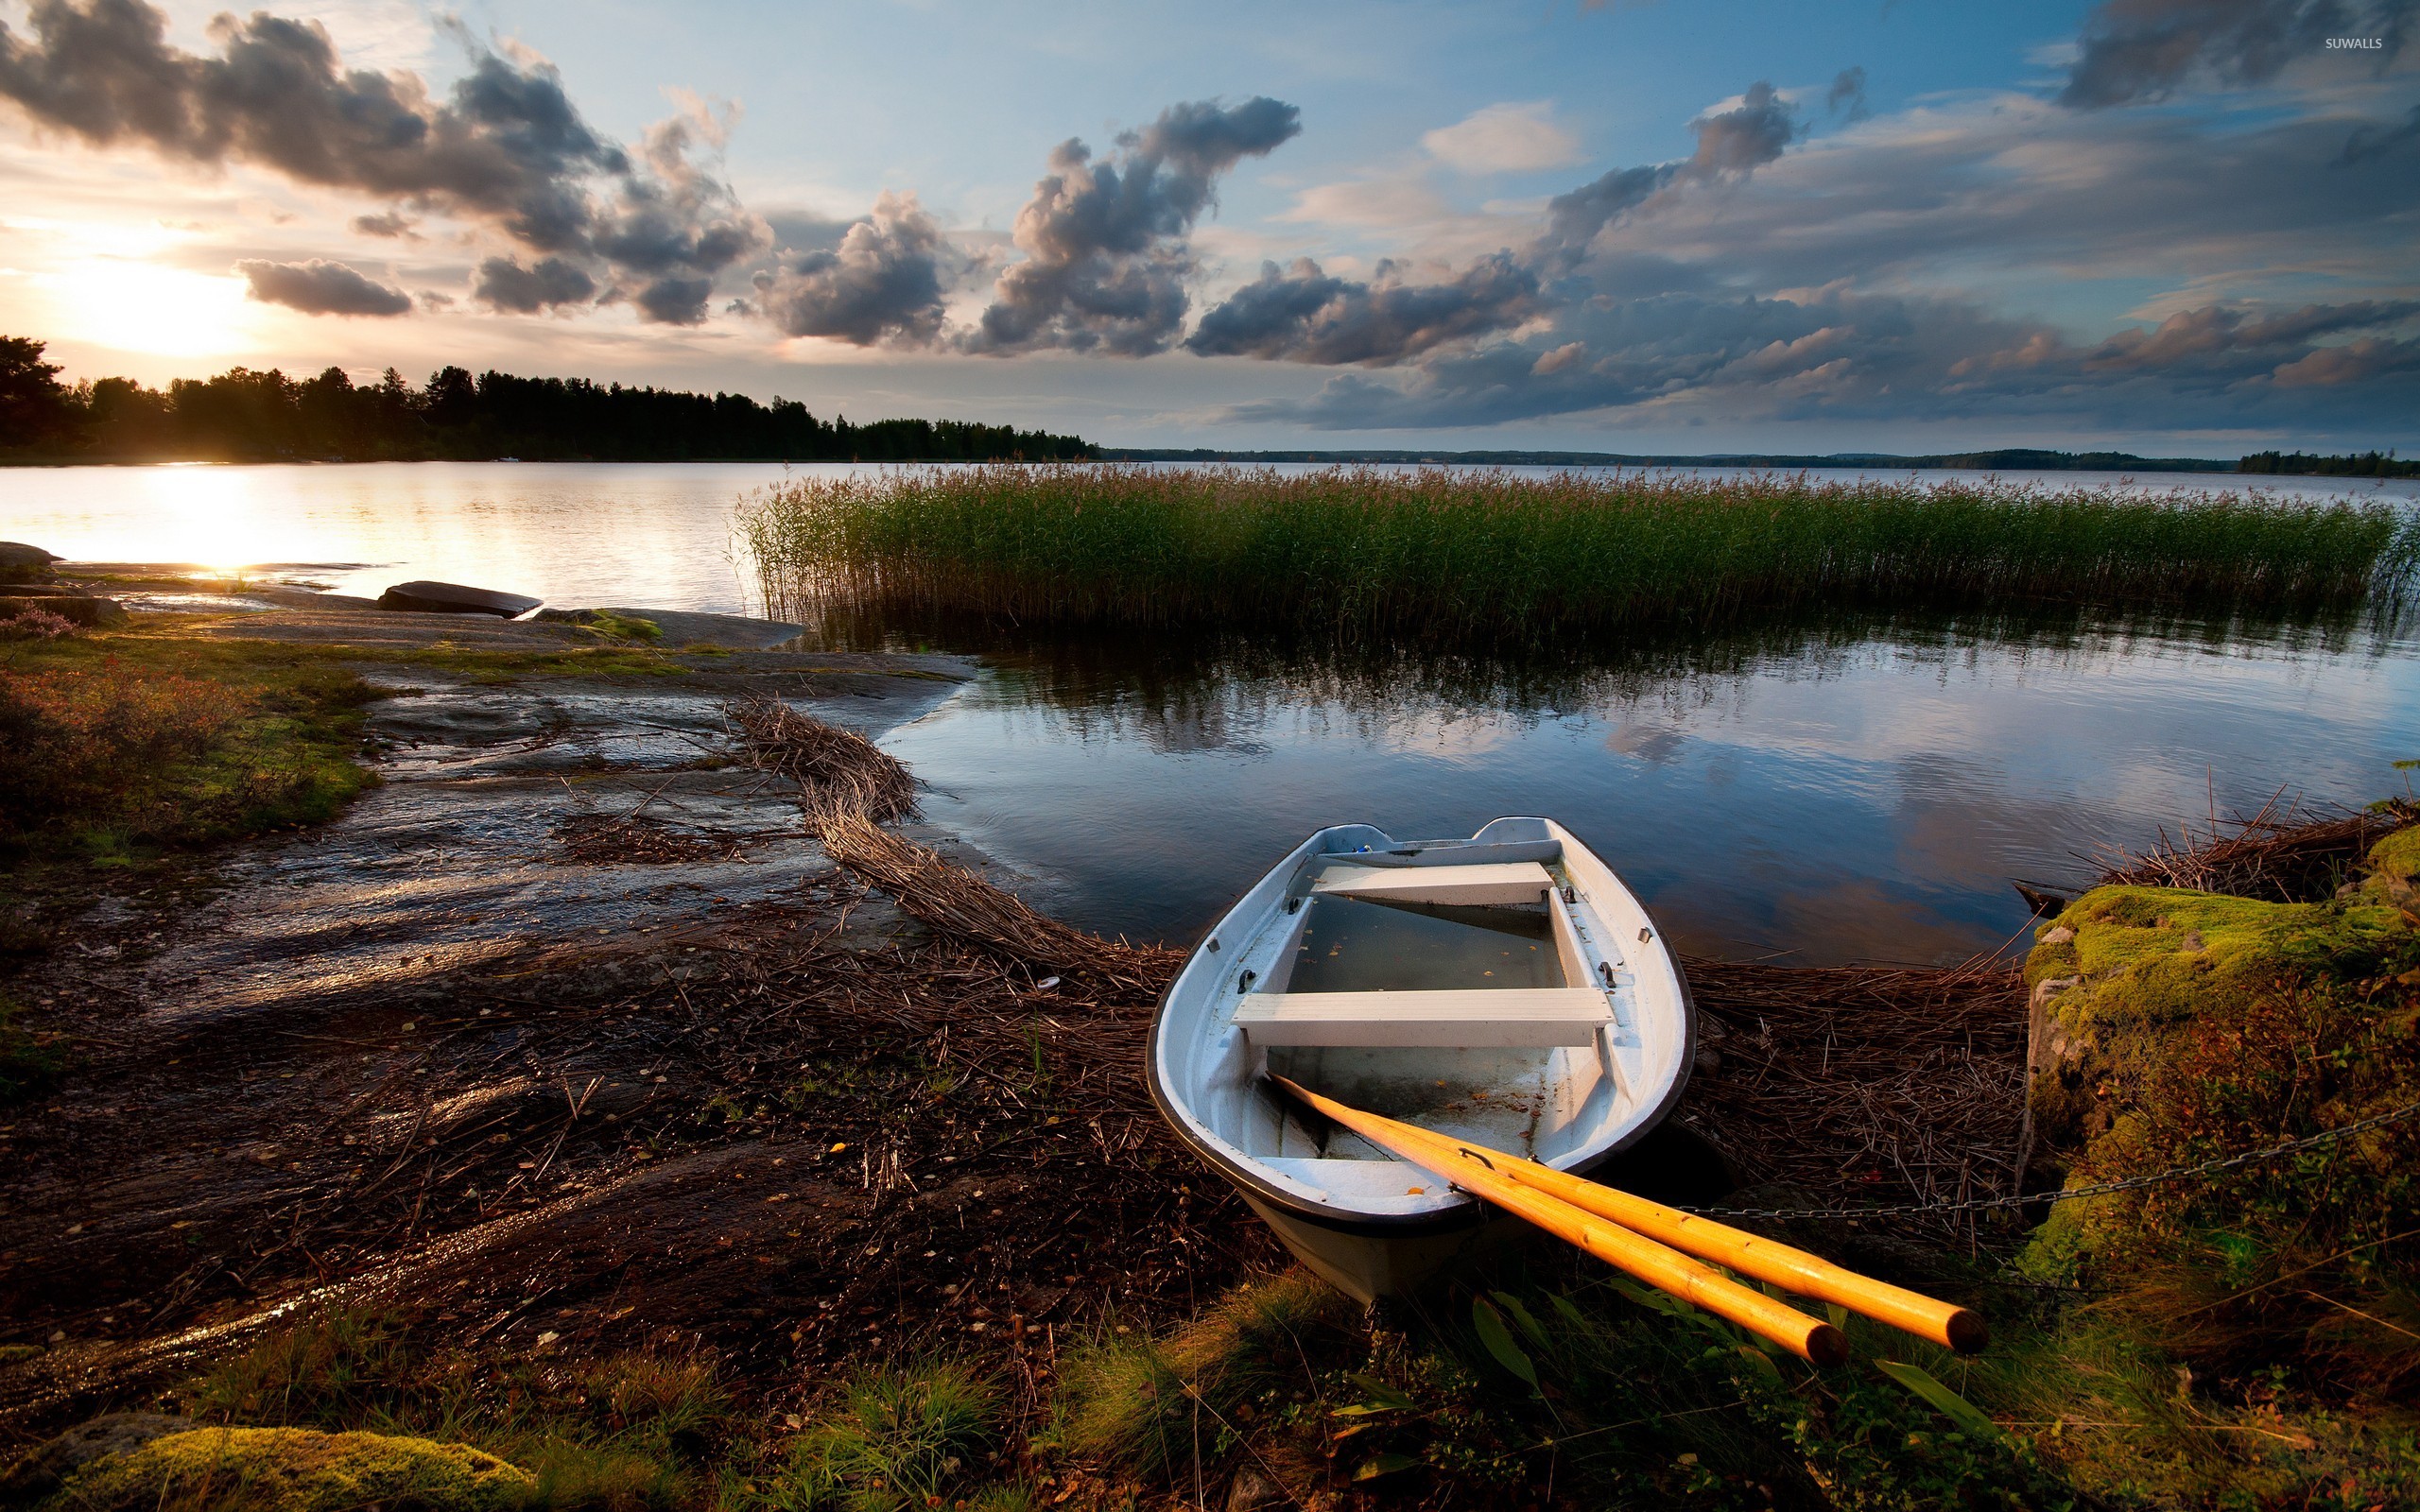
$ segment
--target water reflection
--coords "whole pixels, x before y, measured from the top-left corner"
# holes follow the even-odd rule
[[[1368,820],[1407,838],[1462,834],[1505,813],[1560,817],[1628,877],[1687,949],[1808,959],[1952,960],[2003,944],[2026,923],[2008,880],[2068,878],[2107,847],[2137,845],[2210,807],[2254,809],[2280,786],[2328,801],[2362,802],[2399,783],[2390,763],[2420,752],[2420,659],[2411,639],[2362,622],[2263,626],[2152,618],[2112,623],[2054,610],[2017,616],[1885,616],[1764,626],[1694,644],[1643,640],[1535,664],[1322,655],[1317,648],[1197,639],[1045,639],[957,627],[935,644],[984,647],[993,671],[942,709],[886,742],[931,785],[930,816],[1033,875],[1037,900],[1097,929],[1186,940],[1303,834],[1325,823]]]

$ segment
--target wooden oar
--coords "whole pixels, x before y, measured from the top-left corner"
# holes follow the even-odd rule
[[[1280,1076],[1271,1079],[1338,1122],[1416,1164],[1651,1284],[1729,1320],[1821,1366],[1841,1364],[1848,1357],[1848,1342],[1841,1330],[1737,1283],[1714,1267],[1561,1200],[1495,1174],[1481,1160],[1463,1160],[1401,1137],[1402,1125],[1319,1096]]]
[[[1554,1197],[1675,1248],[1812,1298],[1834,1303],[1965,1354],[1981,1351],[1988,1340],[1988,1328],[1980,1314],[1848,1270],[1813,1254],[1517,1157],[1464,1143],[1416,1125],[1381,1119],[1402,1142],[1429,1153],[1420,1164],[1456,1181],[1459,1170],[1475,1162],[1509,1180]],[[1279,1078],[1274,1079],[1332,1118],[1342,1106]],[[1441,1170],[1432,1162],[1441,1159],[1456,1162],[1453,1170]]]

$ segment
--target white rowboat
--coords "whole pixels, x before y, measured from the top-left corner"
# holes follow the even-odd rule
[[[1555,822],[1507,816],[1464,840],[1400,842],[1370,825],[1336,826],[1312,834],[1239,900],[1198,945],[1160,1002],[1146,1059],[1151,1094],[1181,1141],[1229,1181],[1298,1258],[1361,1301],[1409,1291],[1480,1238],[1487,1213],[1476,1200],[1346,1129],[1322,1122],[1266,1080],[1272,1071],[1358,1108],[1582,1175],[1646,1136],[1677,1102],[1694,1052],[1694,1017],[1685,978],[1645,909],[1606,866]]]

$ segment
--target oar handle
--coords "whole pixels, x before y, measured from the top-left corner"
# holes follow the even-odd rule
[[[1318,1096],[1282,1077],[1273,1077],[1280,1085],[1354,1131],[1651,1285],[1699,1306],[1821,1366],[1838,1365],[1848,1357],[1847,1338],[1839,1329],[1735,1282],[1721,1272],[1664,1245],[1510,1179],[1489,1168],[1489,1159],[1506,1160],[1493,1151],[1440,1160],[1437,1149],[1424,1153],[1398,1133],[1404,1125]]]

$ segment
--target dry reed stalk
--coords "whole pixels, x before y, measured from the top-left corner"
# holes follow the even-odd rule
[[[833,860],[893,897],[908,912],[944,936],[986,946],[1057,972],[1085,977],[1105,987],[1143,998],[1155,997],[1172,979],[1184,955],[1179,951],[1107,940],[1044,916],[1009,892],[951,864],[933,850],[878,827],[863,813],[831,803],[810,801],[805,807],[806,820]]]
[[[2206,831],[2198,834],[2186,824],[2172,841],[2164,826],[2148,854],[2103,857],[2098,884],[2162,886],[2284,902],[2314,902],[2328,896],[2377,839],[2420,816],[2420,804],[2394,799],[2375,810],[2308,813],[2297,800],[2286,800],[2281,790],[2252,816],[2221,819],[2213,815]]]
[[[774,697],[763,696],[731,703],[725,712],[736,736],[735,748],[749,765],[797,782],[809,804],[860,814],[876,822],[909,816],[916,808],[915,782],[903,765],[862,736],[805,715]]]

